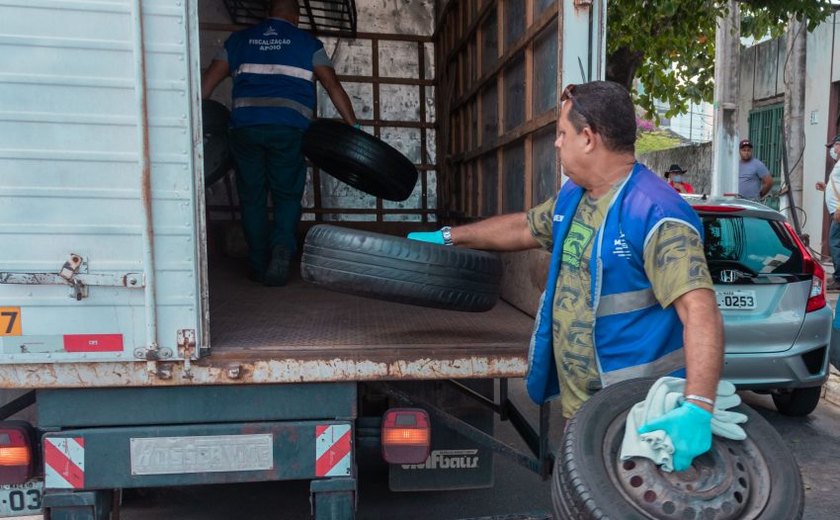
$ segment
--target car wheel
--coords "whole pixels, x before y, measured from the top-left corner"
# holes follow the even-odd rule
[[[232,159],[228,142],[229,111],[225,105],[211,100],[203,100],[202,105],[203,136],[204,148],[204,182],[206,189],[221,179],[229,170],[232,166]]]
[[[385,199],[395,201],[402,201],[407,199],[413,191],[418,179],[418,172],[413,163],[395,149],[377,138],[363,131],[340,122],[328,120],[318,120],[312,123],[304,135],[302,148],[304,155],[318,167],[339,180],[366,193]]]
[[[679,473],[662,472],[651,460],[636,457],[622,462],[619,457],[627,413],[632,405],[645,399],[654,379],[637,379],[609,386],[595,394],[569,422],[556,461],[552,482],[552,499],[556,518],[564,520],[616,520],[710,518],[722,520],[769,518],[801,519],[804,507],[804,490],[799,469],[790,451],[773,427],[755,411],[744,404],[735,409],[749,417],[743,426],[747,434],[747,440],[737,441],[714,437],[712,449],[694,460],[690,469]]]
[[[772,399],[778,411],[784,415],[801,417],[806,416],[815,410],[820,400],[822,392],[822,386],[799,388],[788,391],[776,391],[772,393]]]
[[[478,312],[490,310],[499,299],[502,265],[498,254],[458,247],[437,245],[393,236],[326,225],[316,225],[308,232],[304,244],[301,265],[302,279],[328,289],[351,294],[396,302],[452,310]]]

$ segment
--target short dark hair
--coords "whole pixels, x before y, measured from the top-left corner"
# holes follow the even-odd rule
[[[285,14],[288,15],[296,14],[299,10],[299,5],[297,0],[271,0],[269,4],[269,13],[273,15]]]
[[[607,148],[613,151],[635,153],[636,129],[636,119],[635,110],[628,91],[620,84],[608,81],[594,81],[574,86],[573,99],[568,115],[570,122],[578,133],[586,126],[590,126],[594,132],[601,135]]]

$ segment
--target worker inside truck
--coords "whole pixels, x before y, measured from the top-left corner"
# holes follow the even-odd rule
[[[306,163],[301,149],[303,134],[313,117],[316,97],[315,80],[319,80],[346,123],[359,127],[350,99],[338,79],[321,41],[299,27],[299,6],[297,0],[272,0],[266,21],[231,35],[202,77],[202,99],[208,99],[220,82],[229,75],[233,78],[230,144],[236,167],[237,190],[242,210],[242,224],[248,249],[248,275],[251,280],[269,286],[284,286],[288,280],[290,263],[297,250],[296,232],[306,178]],[[274,217],[273,230],[269,226],[266,185],[271,193]]]
[[[542,247],[552,251],[552,262],[532,342],[527,379],[528,394],[539,404],[559,395],[564,416],[570,418],[600,387],[632,378],[671,375],[687,377],[683,404],[638,430],[640,434],[663,429],[674,443],[674,467],[678,472],[688,468],[693,458],[711,449],[711,421],[723,357],[722,323],[702,245],[702,227],[698,216],[680,195],[635,159],[635,112],[628,91],[614,82],[597,81],[565,88],[556,144],[564,171],[569,178],[558,195],[526,212],[504,215],[468,225],[409,234],[409,239],[481,249],[513,251]]]

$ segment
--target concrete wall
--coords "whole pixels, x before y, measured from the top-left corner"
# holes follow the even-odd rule
[[[693,187],[696,193],[709,193],[711,185],[712,142],[695,144],[639,155],[638,159],[652,170],[661,176],[671,164],[679,164],[681,168],[687,170],[686,179]]]
[[[840,35],[836,27],[840,20],[840,16],[835,14],[807,36],[806,64],[807,78],[805,89],[805,137],[803,206],[806,210],[808,217],[805,228],[811,237],[811,246],[818,251],[821,251],[823,234],[823,194],[813,189],[815,181],[824,179],[831,167],[831,162],[823,145],[837,132],[836,123],[836,114],[830,113],[831,83],[840,80]]]
[[[837,113],[831,113],[831,83],[840,81],[840,37],[835,25],[840,22],[840,15],[835,14],[810,33],[805,34],[806,42],[806,68],[804,124],[805,144],[801,159],[804,165],[802,207],[807,216],[804,231],[811,236],[811,247],[819,252],[822,248],[824,211],[823,194],[813,188],[817,180],[824,180],[831,167],[824,145],[828,139],[840,130],[836,126]],[[742,136],[748,136],[749,113],[752,108],[781,101],[784,94],[784,79],[783,75],[786,52],[785,42],[783,38],[765,42],[749,48],[742,48],[740,73],[741,77],[739,103],[739,131]],[[794,166],[799,157],[789,157],[790,167]]]

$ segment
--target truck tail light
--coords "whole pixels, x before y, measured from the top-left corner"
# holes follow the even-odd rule
[[[392,408],[387,411],[383,417],[381,434],[382,452],[385,461],[392,464],[419,464],[424,462],[429,455],[431,431],[429,417],[425,410],[413,408]]]
[[[812,274],[812,283],[810,292],[806,307],[806,313],[818,310],[826,306],[825,289],[825,272],[822,266],[813,258],[808,249],[802,242],[791,225],[785,222],[785,226],[793,237],[803,257],[803,266],[806,273]]]
[[[19,484],[24,483],[34,475],[34,451],[32,447],[33,433],[32,427],[26,423],[15,421],[1,421],[0,426],[0,484]]]

